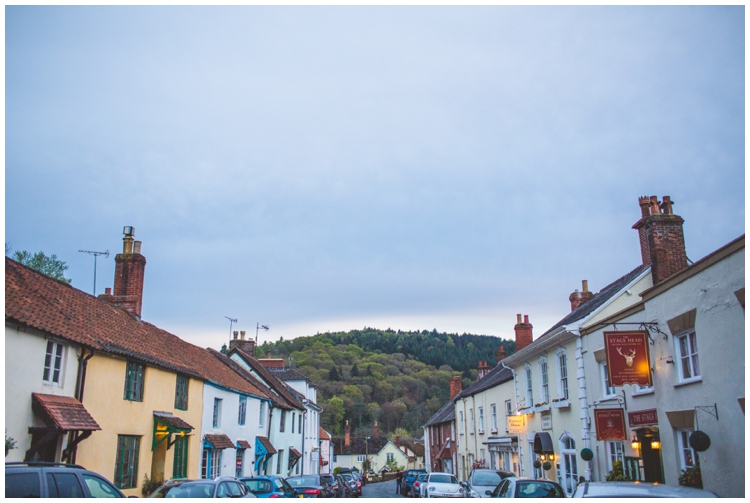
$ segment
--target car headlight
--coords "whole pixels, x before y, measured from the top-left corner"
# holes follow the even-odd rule
[[[435,491],[435,487],[433,486],[429,486],[428,490],[429,489],[431,491]]]
[[[479,493],[477,491],[473,490],[471,490],[470,495],[471,498],[479,498],[481,497]]]

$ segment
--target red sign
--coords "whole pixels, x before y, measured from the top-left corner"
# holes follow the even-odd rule
[[[652,386],[649,350],[649,337],[647,331],[615,331],[613,332],[604,332],[607,365],[609,382],[609,386],[622,386],[626,384],[635,384],[643,386]]]
[[[647,410],[633,412],[628,412],[628,418],[629,426],[631,427],[647,425],[653,425],[658,424],[657,409],[651,409]]]
[[[594,411],[597,440],[626,440],[626,435],[624,413],[624,409],[600,409]]]

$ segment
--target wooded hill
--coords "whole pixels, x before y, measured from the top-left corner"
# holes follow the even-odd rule
[[[335,435],[342,434],[345,420],[349,420],[353,436],[371,435],[374,421],[378,420],[381,434],[393,433],[397,428],[405,429],[408,436],[422,436],[421,426],[449,399],[449,378],[461,374],[464,388],[476,381],[478,361],[487,361],[491,367],[495,364],[498,346],[502,345],[508,355],[515,351],[515,342],[492,336],[465,334],[449,334],[432,331],[410,332],[366,328],[359,330],[323,334],[262,344],[256,354],[287,359],[287,365],[298,370],[319,387],[318,404],[325,409],[321,418],[321,426]]]

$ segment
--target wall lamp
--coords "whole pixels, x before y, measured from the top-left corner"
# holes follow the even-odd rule
[[[633,438],[631,442],[631,447],[635,450],[639,450],[641,447],[641,443],[638,439],[635,434],[634,434]]]

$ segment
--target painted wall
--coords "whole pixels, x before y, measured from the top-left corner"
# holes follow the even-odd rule
[[[20,331],[14,326],[6,323],[5,332],[5,425],[8,435],[17,441],[17,448],[10,451],[5,462],[23,461],[26,451],[30,448],[32,437],[28,433],[28,428],[34,426],[45,426],[40,420],[35,418],[32,409],[32,392],[64,396],[74,396],[78,364],[76,347],[66,343],[62,365],[62,373],[60,386],[43,383],[43,377],[47,343],[47,336],[35,330]],[[67,446],[67,436],[64,435],[58,445],[56,460],[60,459],[61,451]],[[53,339],[60,343],[65,341]],[[95,420],[100,420],[94,415]]]
[[[90,438],[81,443],[78,451],[77,462],[89,469],[99,473],[114,481],[118,434],[141,436],[138,463],[138,487],[122,490],[126,495],[141,496],[140,488],[145,474],[152,475],[151,471],[155,453],[151,451],[154,425],[153,411],[170,412],[190,424],[194,429],[189,441],[188,466],[188,478],[199,478],[200,442],[198,435],[201,431],[203,406],[203,381],[190,378],[188,390],[188,411],[174,409],[176,382],[176,373],[149,366],[145,368],[143,402],[123,400],[126,368],[126,360],[98,353],[89,361],[84,400],[84,404],[103,430],[92,434]],[[173,471],[174,448],[167,450],[164,461],[164,479],[171,478]]]
[[[317,397],[317,389],[305,380],[291,380],[286,382],[287,385],[305,397],[312,404],[306,404],[306,414],[304,422],[304,461],[304,474],[320,473],[320,440],[319,436],[320,418],[320,413],[316,403]]]

